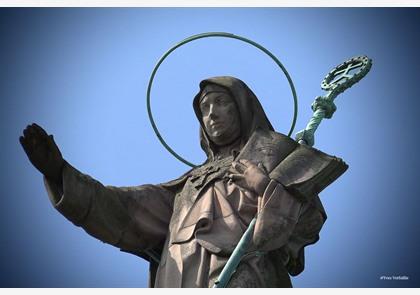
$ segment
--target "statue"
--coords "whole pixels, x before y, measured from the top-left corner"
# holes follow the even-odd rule
[[[56,209],[68,219],[91,235],[102,241],[150,261],[150,287],[212,287],[252,219],[256,216],[256,222],[249,248],[228,283],[228,287],[292,287],[290,276],[298,275],[304,268],[304,247],[318,241],[320,231],[327,217],[317,194],[339,177],[348,167],[342,160],[295,141],[284,135],[275,132],[257,98],[244,82],[236,78],[223,76],[206,79],[200,83],[200,89],[193,101],[193,107],[200,124],[200,143],[208,158],[203,164],[187,172],[176,180],[156,185],[142,185],[134,187],[119,187],[105,186],[71,166],[63,157],[52,136],[35,123],[26,127],[20,141],[30,161],[43,175],[49,198]]]

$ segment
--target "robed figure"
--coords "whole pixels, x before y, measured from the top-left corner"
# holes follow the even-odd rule
[[[244,82],[232,77],[215,77],[200,82],[200,89],[193,102],[194,111],[200,123],[200,143],[208,158],[203,164],[189,171],[179,178],[167,183],[129,187],[118,187],[106,186],[79,171],[64,160],[52,137],[36,124],[28,126],[20,140],[30,160],[44,175],[45,185],[50,199],[55,208],[68,219],[91,235],[124,251],[132,253],[150,261],[150,287],[212,287],[217,278],[253,217],[258,216],[251,244],[227,287],[291,287],[290,275],[295,276],[304,270],[304,247],[319,240],[319,233],[327,217],[317,194],[342,174],[348,167],[342,160],[298,143],[286,136],[275,132],[257,98]]]

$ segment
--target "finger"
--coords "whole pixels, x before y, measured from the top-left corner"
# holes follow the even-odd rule
[[[38,134],[42,136],[47,137],[48,135],[46,131],[41,127],[35,123],[34,123],[31,125]]]
[[[26,141],[25,137],[21,136],[20,135],[19,140],[24,150],[27,154],[31,151],[31,149],[27,142]]]
[[[35,147],[35,146],[44,141],[44,139],[33,126],[29,126],[28,129],[28,133],[29,135],[27,139],[28,144],[29,144]]]
[[[25,138],[31,137],[30,126],[29,124],[24,130],[23,133]]]
[[[27,150],[31,152],[35,151],[35,149],[40,147],[40,145],[45,145],[46,143],[46,139],[49,138],[42,135],[31,125],[28,125],[26,129],[24,131],[24,140],[25,146],[29,149]]]
[[[49,145],[54,144],[55,144],[54,138],[53,135],[48,135],[46,138],[47,141]]]
[[[264,165],[260,162],[259,164],[258,162],[258,168],[259,168],[265,173],[267,173],[267,171]]]
[[[246,159],[240,159],[239,162],[247,167],[254,165],[255,165],[254,163]]]
[[[38,133],[36,129],[33,125],[29,125],[28,128],[29,133],[33,135],[37,135]]]
[[[247,168],[248,167],[242,164],[243,163],[237,162],[236,161],[232,163],[232,167],[238,172],[240,173],[244,173],[244,172]]]
[[[229,173],[234,174],[238,172],[235,168],[234,170],[233,164],[227,171]]]
[[[33,150],[36,145],[38,141],[37,139],[37,135],[34,133],[33,128],[32,129],[29,125],[24,131],[24,139],[27,146],[32,150]]]
[[[231,177],[230,178],[229,183],[233,183],[238,186],[246,190],[248,190],[249,189],[247,185],[246,181],[243,175],[239,174],[233,174],[229,176]]]
[[[245,177],[241,174],[230,174],[229,177],[232,181],[236,182],[237,181],[241,181],[245,179]]]
[[[22,137],[20,137],[20,142],[25,152],[32,162],[31,158],[32,154],[33,156],[35,152],[36,154],[36,150],[38,146],[26,138]]]
[[[46,137],[46,147],[49,151],[54,152],[58,152],[59,154],[59,150],[54,140],[54,139],[53,135],[50,135]]]
[[[32,124],[31,127],[33,131],[35,138],[36,136],[37,141],[47,141],[48,139],[48,135],[42,128],[35,124]]]

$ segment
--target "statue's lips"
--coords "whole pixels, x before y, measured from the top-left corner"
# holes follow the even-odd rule
[[[219,129],[223,128],[225,124],[221,122],[217,122],[215,123],[211,123],[210,125],[210,129],[213,130]]]

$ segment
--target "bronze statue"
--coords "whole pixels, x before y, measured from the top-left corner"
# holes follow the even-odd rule
[[[201,81],[199,93],[194,97],[193,106],[200,124],[200,142],[208,158],[203,164],[189,171],[176,180],[156,185],[142,185],[134,187],[118,187],[106,186],[77,170],[64,160],[52,137],[36,124],[26,127],[20,141],[32,164],[43,174],[47,192],[55,208],[74,224],[81,227],[91,235],[124,251],[132,253],[150,261],[150,287],[212,287],[225,264],[253,217],[257,217],[251,245],[229,282],[228,287],[292,287],[289,275],[297,275],[304,270],[304,247],[317,241],[322,226],[327,217],[317,194],[347,170],[347,165],[341,160],[299,143],[282,134],[275,132],[257,98],[244,82],[232,77],[216,77]]]

